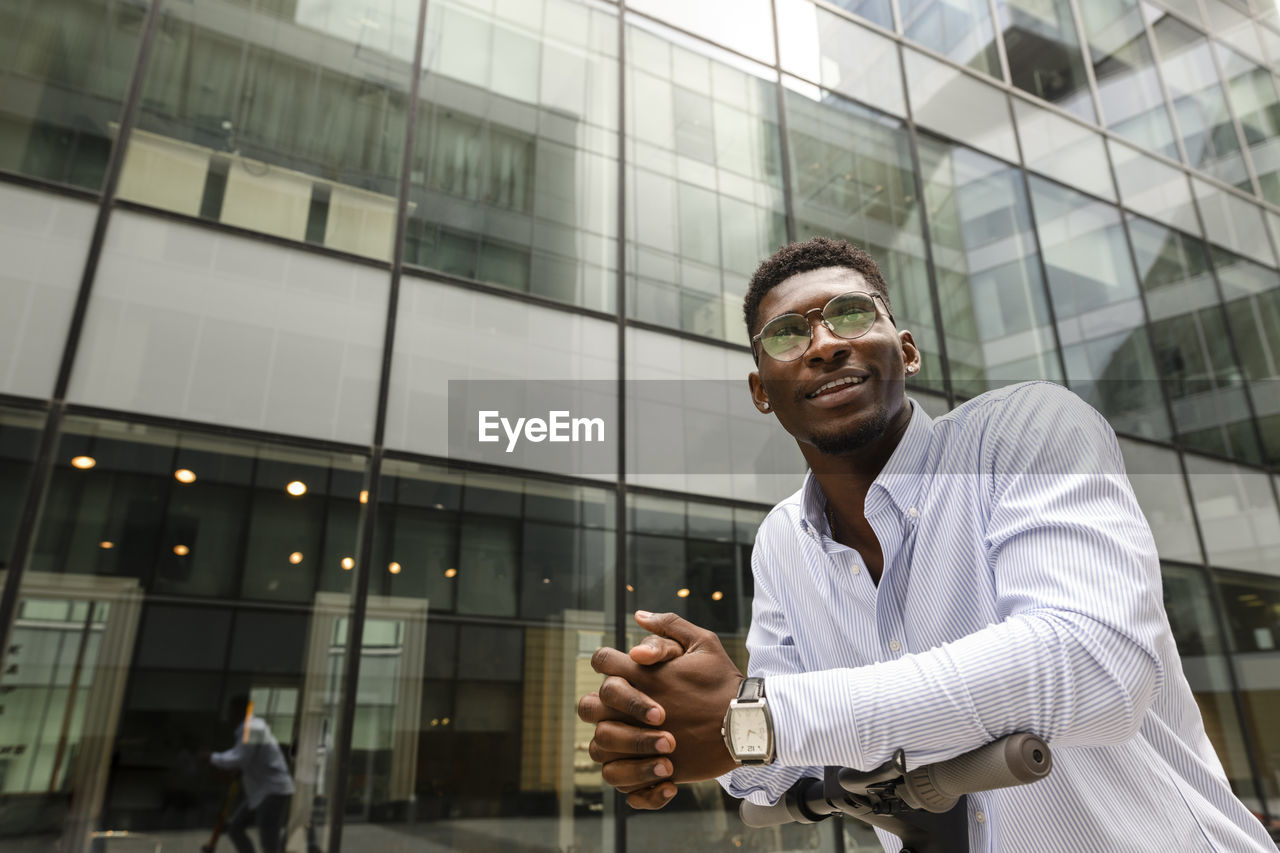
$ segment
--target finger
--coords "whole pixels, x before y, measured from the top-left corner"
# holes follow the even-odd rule
[[[621,714],[606,706],[600,698],[596,691],[583,696],[579,701],[577,708],[577,715],[581,721],[591,724],[595,724],[604,720],[617,719]]]
[[[646,810],[655,810],[660,809],[669,803],[674,797],[676,793],[676,784],[667,782],[628,794],[627,799],[628,805],[635,809]]]
[[[606,783],[626,793],[636,791],[669,780],[673,772],[673,767],[670,759],[663,757],[656,759],[650,758],[637,758],[616,760],[603,765],[601,769],[602,776]]]
[[[642,627],[656,635],[669,638],[680,644],[687,651],[692,651],[699,646],[703,646],[712,643],[719,646],[719,640],[716,634],[687,621],[673,612],[657,614],[644,611],[636,611],[635,616],[636,622]]]
[[[637,680],[636,676],[639,671],[639,665],[632,661],[628,655],[609,647],[601,647],[594,652],[591,659],[591,667],[598,673],[608,676],[619,676],[633,682]]]
[[[609,708],[622,713],[638,722],[654,725],[660,725],[665,718],[665,712],[663,708],[626,680],[617,676],[609,676],[603,682],[598,694],[600,701]]]
[[[673,659],[684,654],[684,647],[674,640],[651,634],[644,638],[630,650],[629,655],[634,662],[645,665],[651,665]]]
[[[675,738],[669,732],[631,725],[624,722],[612,721],[598,722],[590,747],[593,760],[604,763],[612,759],[607,757],[597,757],[597,755],[633,758],[639,756],[658,755],[671,753],[675,747]]]

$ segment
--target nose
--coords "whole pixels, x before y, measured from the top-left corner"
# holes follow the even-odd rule
[[[811,363],[816,363],[828,361],[847,356],[851,348],[851,341],[835,334],[828,325],[826,320],[819,314],[815,322],[810,311],[805,317],[811,321],[813,337],[804,357]]]

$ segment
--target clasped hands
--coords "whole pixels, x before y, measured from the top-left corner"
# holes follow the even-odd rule
[[[595,671],[606,676],[599,690],[582,697],[576,710],[580,719],[596,726],[589,748],[590,757],[601,765],[604,780],[626,795],[629,805],[638,809],[661,809],[676,794],[676,783],[713,779],[737,767],[722,739],[721,728],[729,703],[736,695],[743,676],[726,653],[716,635],[671,613],[661,614],[636,611],[636,623],[651,633],[627,653],[606,647],[597,650],[590,661]]]

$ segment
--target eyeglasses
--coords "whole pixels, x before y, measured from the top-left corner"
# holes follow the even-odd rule
[[[782,314],[768,321],[760,333],[752,338],[753,347],[758,342],[762,350],[775,360],[784,362],[797,360],[804,355],[813,339],[813,328],[810,315],[820,310],[822,324],[835,335],[846,340],[856,339],[866,334],[874,325],[878,315],[875,300],[880,300],[891,323],[895,320],[880,294],[855,291],[836,296],[821,309],[812,309],[804,314],[796,313]]]

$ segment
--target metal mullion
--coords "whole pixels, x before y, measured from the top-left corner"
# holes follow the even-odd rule
[[[1092,56],[1092,50],[1082,13],[1079,6],[1079,0],[1067,0],[1072,14],[1080,49],[1084,60],[1084,68],[1095,112],[1095,125],[1101,130],[1106,130],[1106,118],[1103,112],[1101,98]]]
[[[626,648],[626,575],[628,568],[627,540],[626,419],[627,415],[626,394],[627,238],[627,96],[628,82],[626,1],[619,0],[617,16],[617,123],[618,127],[616,227],[617,231],[616,276],[615,357],[616,361],[617,473],[614,486],[615,512],[613,591],[613,646],[619,649]],[[614,853],[626,853],[628,808],[624,794],[614,789],[603,794],[612,800],[612,845]],[[607,622],[604,636],[609,637]]]
[[[998,12],[999,4],[1004,0],[987,0],[987,3],[992,25],[992,39],[995,45],[1002,76],[1001,82],[1008,86],[1012,86],[1012,76],[999,17]]]
[[[407,225],[411,167],[413,158],[427,16],[427,0],[419,0],[413,61],[411,65],[404,141],[393,243],[382,361],[380,372],[373,441],[367,467],[367,501],[360,519],[355,583],[352,596],[343,680],[342,707],[335,736],[335,769],[330,800],[335,805],[344,799],[350,781],[352,744],[364,627],[366,618],[379,497],[396,323],[403,266],[404,241]],[[329,850],[333,853],[340,853],[346,811],[338,806],[330,809]]]
[[[1071,384],[1065,361],[1065,351],[1063,347],[1054,304],[1053,289],[1040,237],[1029,173],[1020,167],[1020,181],[1027,206],[1028,217],[1031,227],[1033,243],[1035,247],[1038,265],[1042,275],[1043,290],[1046,300],[1046,308],[1061,372],[1062,380],[1066,387],[1070,388]]]
[[[1240,147],[1242,159],[1255,196],[1259,199],[1263,198],[1260,181],[1253,160],[1253,156],[1242,124],[1234,108],[1229,88],[1229,83],[1214,40],[1211,35],[1205,34],[1205,39],[1228,112],[1231,117],[1237,140]]]
[[[1175,146],[1184,168],[1191,168],[1190,160],[1185,147],[1181,126],[1165,79],[1162,64],[1162,57],[1151,24],[1142,12],[1143,0],[1139,0],[1138,10],[1148,42],[1149,49],[1153,60],[1153,67],[1166,108],[1169,122],[1174,135]]]
[[[771,14],[770,19],[775,55],[775,86],[782,188],[784,207],[785,235],[788,244],[797,240],[797,227],[793,194],[792,175],[786,104],[786,88],[783,83],[783,74],[778,26],[777,0],[770,0]]]
[[[1261,781],[1262,774],[1255,757],[1256,748],[1247,721],[1235,656],[1229,637],[1225,606],[1209,556],[1190,476],[1185,464],[1185,452],[1180,449],[1175,451],[1180,473],[1189,499],[1193,522],[1192,527],[1205,562],[1200,568],[1207,578],[1218,630],[1224,639],[1223,648],[1232,701],[1245,750],[1246,762],[1250,771],[1255,794],[1269,820],[1271,814]]]
[[[904,45],[900,40],[897,44],[898,61],[906,113],[906,126],[916,197],[920,212],[921,234],[924,246],[928,289],[937,333],[944,395],[949,409],[955,408],[955,396],[939,290],[939,280],[936,263],[933,252],[931,230],[927,208],[923,171],[919,155],[918,136],[907,79]]]
[[[110,151],[96,218],[81,276],[52,397],[52,402],[41,438],[36,464],[29,481],[3,589],[0,595],[0,636],[6,639],[0,647],[0,672],[7,657],[9,636],[18,598],[20,584],[30,558],[30,551],[34,544],[35,525],[42,511],[52,473],[54,451],[66,409],[65,397],[71,369],[87,310],[88,300],[105,240],[106,231],[130,136],[139,109],[144,80],[160,12],[161,0],[151,0],[142,22],[138,47],[120,115],[120,124],[115,143]]]

